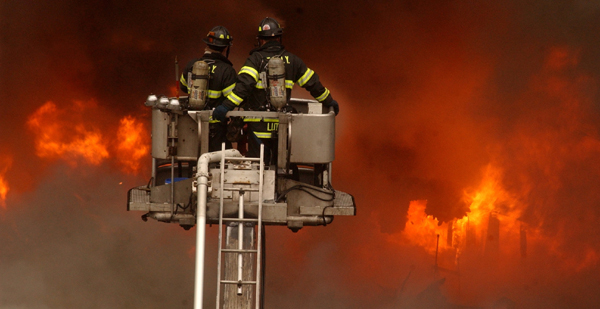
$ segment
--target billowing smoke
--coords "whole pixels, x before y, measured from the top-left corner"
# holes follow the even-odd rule
[[[150,115],[141,104],[148,93],[169,94],[175,83],[174,60],[177,55],[181,66],[200,53],[202,36],[214,25],[226,25],[235,38],[231,58],[238,70],[253,45],[257,23],[266,16],[276,17],[285,27],[284,45],[314,69],[341,105],[333,186],[356,197],[358,216],[337,219],[329,227],[305,228],[295,235],[281,227],[267,228],[266,308],[442,308],[455,306],[539,308],[558,307],[593,307],[598,304],[599,216],[600,144],[599,126],[600,44],[595,35],[600,29],[600,5],[589,1],[483,2],[468,4],[457,1],[399,1],[392,3],[332,1],[305,1],[292,4],[280,1],[210,2],[187,1],[167,5],[158,1],[113,3],[89,1],[84,4],[65,0],[46,4],[10,1],[0,4],[0,94],[2,98],[0,158],[0,306],[9,308],[118,307],[192,307],[194,234],[173,226],[139,220],[137,214],[125,212],[126,190],[148,180],[147,152],[132,161],[121,155],[148,143],[143,138],[128,140],[122,128],[141,137]],[[207,287],[216,281],[207,277]],[[295,95],[307,96],[300,88]]]

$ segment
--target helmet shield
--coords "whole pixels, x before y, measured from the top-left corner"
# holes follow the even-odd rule
[[[232,45],[233,39],[229,32],[225,27],[221,26],[216,26],[209,31],[207,35],[203,40],[206,44],[210,46],[223,48]]]
[[[280,25],[275,19],[268,17],[261,21],[258,31],[258,37],[272,37],[281,36],[283,33],[283,29]]]

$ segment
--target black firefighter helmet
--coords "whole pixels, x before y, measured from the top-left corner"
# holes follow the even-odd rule
[[[266,37],[274,37],[281,36],[283,33],[283,29],[280,25],[274,18],[266,17],[266,18],[262,20],[259,26],[258,32],[258,36],[259,38]]]
[[[207,35],[203,40],[206,44],[213,48],[217,50],[222,50],[226,47],[231,46],[233,39],[229,32],[225,27],[221,26],[216,26],[209,31]]]

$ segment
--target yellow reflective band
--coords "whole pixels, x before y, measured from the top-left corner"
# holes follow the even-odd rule
[[[263,139],[267,139],[271,138],[272,134],[269,132],[253,132],[256,136],[257,137]]]
[[[245,66],[241,68],[239,73],[240,75],[244,73],[250,75],[256,81],[258,81],[258,75],[259,75],[257,70],[253,68],[248,66]]]
[[[220,120],[216,119],[213,119],[212,114],[209,118],[209,123],[220,123]]]
[[[330,92],[326,87],[325,90],[323,94],[318,97],[315,98],[316,100],[320,102],[326,99],[327,97],[330,93]]]
[[[212,99],[216,99],[220,97],[221,97],[222,94],[221,91],[208,90],[208,97]]]
[[[307,68],[306,72],[303,75],[297,82],[299,86],[303,87],[314,74],[314,71],[308,68]]]
[[[229,96],[233,90],[236,84],[234,82],[233,84],[227,87],[222,90],[224,96]]]
[[[280,119],[276,118],[272,118],[254,117],[245,117],[244,120],[244,122],[265,122],[278,123]]]
[[[243,99],[238,96],[234,93],[232,92],[227,98],[231,101],[236,105],[239,106],[243,101]]]
[[[182,73],[180,80],[180,82],[183,86],[188,87],[186,80],[183,75]]]

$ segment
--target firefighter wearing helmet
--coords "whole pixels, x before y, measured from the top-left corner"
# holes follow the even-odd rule
[[[284,98],[289,101],[294,83],[306,89],[318,101],[328,107],[333,107],[336,115],[339,111],[339,105],[332,97],[329,90],[322,85],[317,74],[305,65],[300,58],[286,50],[282,44],[281,39],[284,30],[274,18],[266,17],[259,25],[257,38],[259,46],[251,51],[249,57],[239,72],[235,88],[220,105],[213,112],[213,118],[225,121],[227,112],[239,106],[243,106],[246,110],[262,111],[287,110],[288,106],[283,106],[274,100]],[[249,131],[248,142],[249,147],[247,157],[259,157],[260,145],[265,144],[265,164],[276,164],[278,119],[245,117],[244,121],[248,124]],[[273,87],[273,82],[279,78],[283,83],[276,83],[278,87],[283,87],[283,94]],[[276,68],[282,66],[281,74],[271,72],[271,67]]]
[[[180,86],[182,91],[188,93],[189,108],[199,110],[209,110],[221,105],[227,96],[231,94],[236,82],[236,72],[228,58],[229,52],[233,39],[228,30],[222,26],[216,26],[209,31],[207,35],[203,40],[206,45],[203,56],[189,62],[183,72],[180,79]],[[209,151],[216,151],[221,149],[221,144],[225,141],[227,149],[233,147],[226,137],[227,129],[227,125],[225,121],[221,121],[210,118],[210,127]]]

